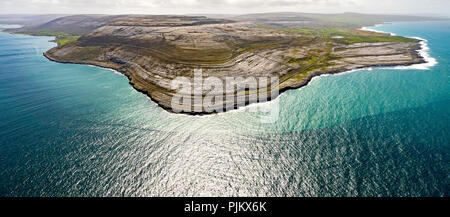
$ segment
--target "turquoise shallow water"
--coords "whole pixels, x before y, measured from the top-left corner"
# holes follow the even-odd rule
[[[276,101],[280,106],[280,116],[277,122],[269,124],[261,123],[258,114],[244,109],[219,115],[196,117],[166,113],[146,97],[133,89],[124,76],[96,67],[49,62],[41,53],[54,46],[49,37],[35,37],[0,33],[0,189],[0,195],[5,196],[450,196],[449,96],[450,22],[420,22],[415,23],[398,23],[380,26],[375,29],[408,36],[418,36],[428,40],[429,52],[439,63],[427,70],[409,69],[375,69],[322,77],[313,80],[307,87],[283,93]],[[269,108],[275,106],[274,102],[261,105]]]

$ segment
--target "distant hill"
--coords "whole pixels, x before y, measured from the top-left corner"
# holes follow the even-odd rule
[[[115,24],[126,25],[127,22],[133,25],[162,26],[185,25],[192,25],[214,23],[223,23],[235,21],[252,22],[263,25],[277,27],[347,27],[351,28],[372,25],[385,22],[437,20],[442,18],[430,17],[394,15],[385,15],[350,13],[332,14],[319,14],[305,13],[284,12],[280,13],[260,13],[239,15],[221,14],[210,14],[183,16],[181,15],[73,15],[69,16],[63,15],[0,15],[0,23],[7,24],[20,24],[26,26],[23,28],[9,31],[14,32],[30,33],[40,35],[60,33],[64,32],[71,35],[84,35],[100,27]],[[165,23],[161,23],[162,19]],[[139,20],[139,22],[134,21]]]
[[[118,25],[125,26],[129,25],[136,26],[170,26],[193,25],[234,22],[233,21],[221,19],[213,19],[202,16],[188,16],[166,15],[74,15],[70,16],[66,16],[55,19],[43,24],[32,26],[26,26],[20,29],[10,30],[13,32],[25,32],[43,35],[39,33],[54,33],[63,32],[72,35],[84,35],[100,27],[110,25]]]
[[[0,15],[0,24],[16,24],[24,26],[34,26],[43,24],[51,21],[58,18],[67,16],[69,15],[59,14],[38,15],[32,15],[16,14],[12,14],[10,15]]]
[[[29,32],[39,32],[37,31],[46,32],[64,32],[70,34],[76,35],[80,35],[85,34],[95,29],[109,24],[113,22],[118,18],[122,17],[124,16],[118,16],[96,15],[74,15],[61,17],[50,21],[43,24],[32,26],[26,26],[25,28],[16,30],[16,31]]]

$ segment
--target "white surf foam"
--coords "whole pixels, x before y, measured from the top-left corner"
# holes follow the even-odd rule
[[[403,66],[393,67],[396,69],[416,69],[427,70],[434,66],[438,63],[436,59],[432,57],[431,56],[429,53],[430,47],[429,49],[427,42],[428,42],[426,39],[418,37],[410,37],[412,38],[420,40],[421,49],[419,50],[418,51],[420,56],[423,57],[426,62],[426,63],[412,65],[410,66]]]
[[[363,70],[369,70],[369,71],[373,70],[373,67],[367,67],[367,68],[351,69],[353,70],[344,71],[339,73],[333,74],[323,74],[318,76],[314,76],[311,80],[310,83],[316,80],[318,80],[324,77],[331,76],[336,76],[348,74]]]
[[[413,69],[428,70],[432,67],[436,65],[438,63],[436,59],[432,57],[429,53],[430,48],[428,46],[427,40],[423,38],[412,36],[404,36],[406,37],[413,38],[419,40],[420,40],[420,50],[418,50],[419,55],[424,58],[424,59],[426,63],[419,64],[415,64],[410,66],[403,66],[387,67],[383,67],[381,68],[398,69]],[[373,29],[369,27],[362,27],[361,30],[370,31],[380,33],[391,34],[389,35],[395,36],[395,34],[393,33],[385,32]],[[374,26],[375,28],[383,24],[379,24]]]
[[[125,76],[125,75],[113,69],[109,68],[102,67],[90,64],[85,64],[90,67],[99,68],[113,72],[116,74],[123,76]]]
[[[426,63],[419,64],[415,64],[410,66],[404,66],[382,67],[379,68],[383,69],[391,69],[404,70],[411,69],[428,70],[432,67],[438,64],[437,60],[430,55],[429,52],[430,48],[428,47],[427,40],[423,38],[417,37],[409,37],[420,40],[420,50],[418,50],[420,56],[423,57],[426,62]],[[366,67],[368,68],[364,68],[349,70],[341,73],[335,74],[325,74],[318,76],[313,77],[311,81],[311,82],[317,79],[328,76],[333,76],[347,74],[363,70],[373,71],[373,67]],[[362,27],[361,30],[389,34],[393,36],[396,34],[387,32],[372,29],[369,27]],[[377,27],[382,25],[384,24],[378,24],[373,27]]]
[[[378,30],[373,29],[369,27],[362,27],[361,30],[368,31],[376,32],[377,33],[390,34],[392,36],[396,36],[396,34],[388,32],[386,32]],[[375,27],[379,27],[379,26],[387,24],[388,23],[383,23],[385,24],[379,24],[372,26]]]

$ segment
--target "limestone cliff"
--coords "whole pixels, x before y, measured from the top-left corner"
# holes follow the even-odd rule
[[[184,76],[193,82],[194,69],[203,69],[203,77],[213,76],[224,81],[226,77],[279,77],[279,83],[273,85],[268,89],[282,92],[288,89],[304,86],[315,76],[328,73],[336,73],[359,68],[374,66],[410,65],[425,62],[416,51],[421,48],[418,40],[352,29],[326,30],[314,29],[310,31],[271,28],[262,26],[249,22],[237,22],[199,17],[168,16],[158,17],[134,17],[118,19],[81,37],[75,42],[56,47],[46,52],[45,56],[54,61],[70,63],[90,64],[114,69],[126,75],[135,89],[146,94],[163,108],[170,111],[183,109],[190,114],[205,114],[218,112],[220,107],[225,111],[237,108],[241,105],[227,103],[225,99],[215,104],[215,111],[199,110],[184,107],[175,108],[171,102],[173,95],[180,92],[171,88],[171,83],[176,77]],[[263,91],[267,92],[268,88],[260,89],[225,89],[225,93],[237,95],[244,94],[248,99],[251,94],[259,95]],[[187,97],[193,97],[192,93],[182,93]],[[208,94],[207,90],[203,90],[202,95]]]

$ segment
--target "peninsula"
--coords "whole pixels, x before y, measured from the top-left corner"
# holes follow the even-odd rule
[[[250,15],[227,18],[214,18],[202,16],[142,15],[120,15],[116,16],[96,15],[82,15],[62,17],[39,26],[20,29],[13,31],[39,35],[54,35],[59,45],[43,54],[50,60],[65,63],[88,64],[113,69],[127,76],[132,86],[137,90],[147,95],[160,106],[168,111],[181,110],[172,106],[172,97],[178,92],[172,88],[171,83],[175,78],[182,76],[192,81],[195,69],[202,69],[204,77],[214,76],[224,81],[226,77],[279,77],[278,82],[269,88],[280,92],[305,86],[313,77],[324,74],[332,74],[367,67],[409,65],[426,62],[418,53],[421,47],[420,40],[398,36],[361,30],[362,25],[369,25],[401,18],[391,18],[387,20],[377,19],[373,16],[368,19],[355,14],[346,15],[357,18],[350,21],[332,22],[326,19],[340,20],[336,18],[322,17],[315,15],[286,13],[275,16],[264,14]],[[216,109],[213,111],[186,109],[184,113],[195,115],[216,113],[221,109],[226,112],[243,105],[225,103],[224,101],[215,102]],[[250,94],[258,94],[268,89],[235,89],[230,94],[244,94],[248,100]],[[185,93],[185,97],[193,99],[192,93]],[[191,107],[196,107],[194,99]],[[209,94],[206,90],[201,95]]]

